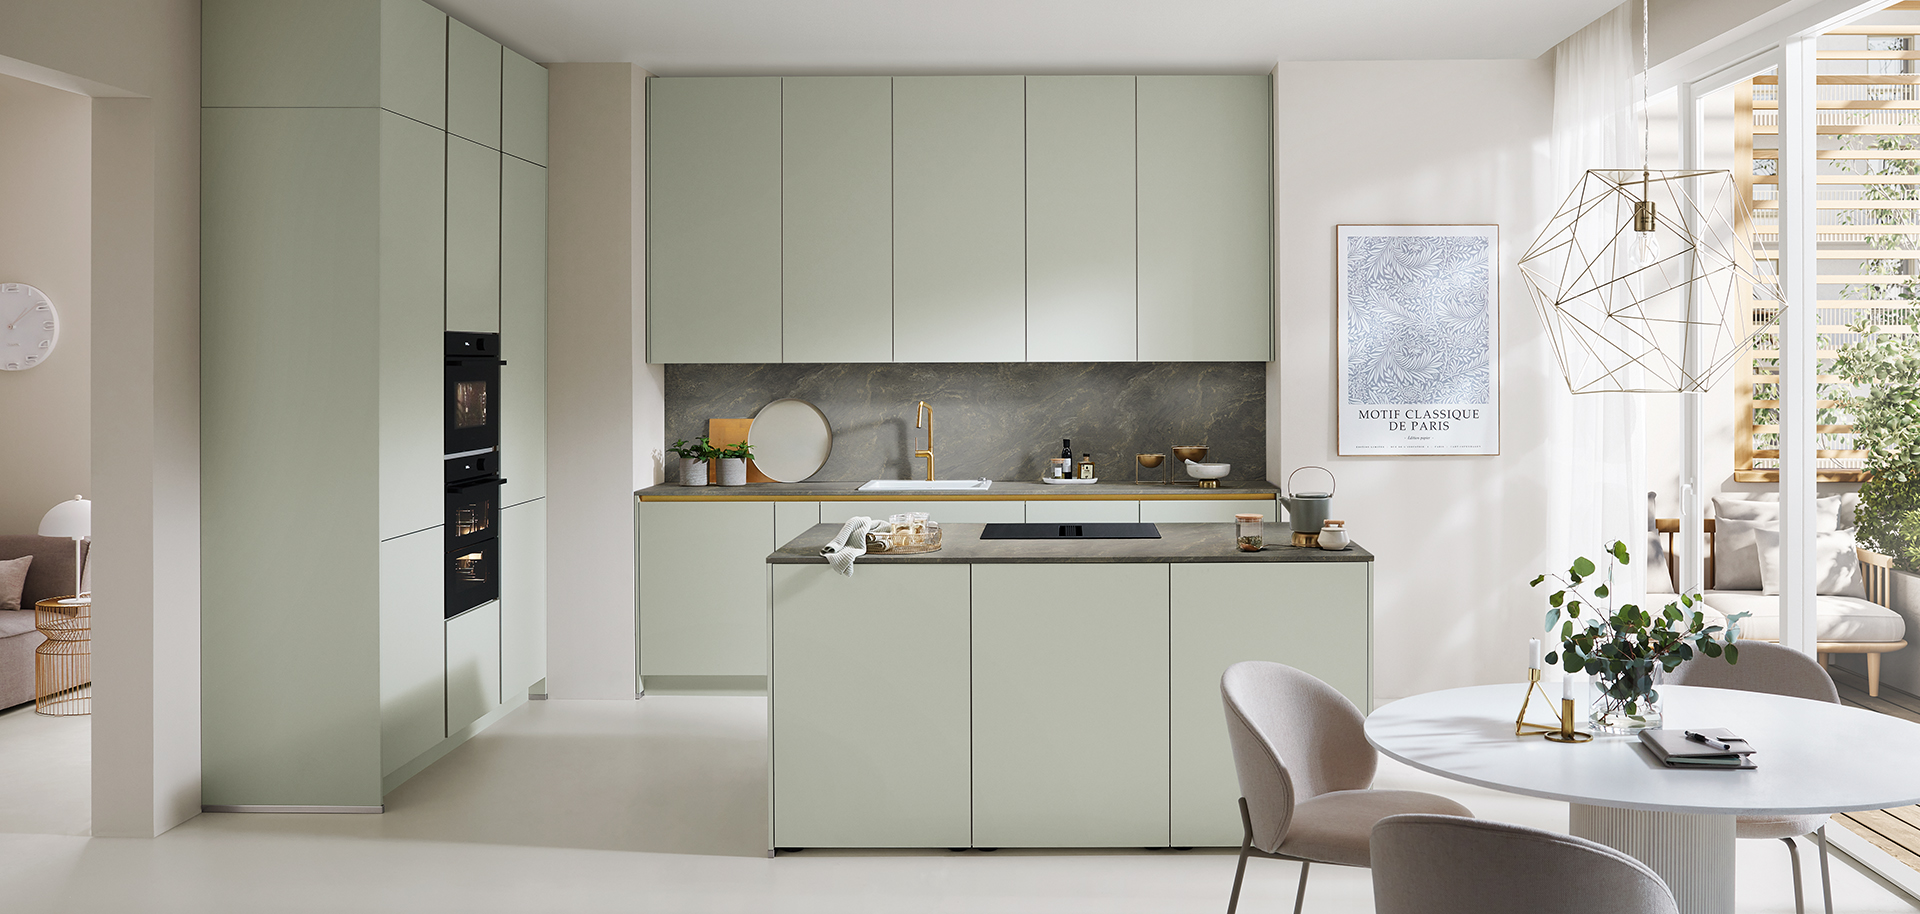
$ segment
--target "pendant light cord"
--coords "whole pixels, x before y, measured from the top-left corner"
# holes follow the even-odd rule
[[[1641,83],[1642,93],[1643,180],[1642,187],[1642,200],[1647,199],[1650,181],[1650,108],[1648,98],[1648,88],[1650,65],[1650,0],[1643,0],[1643,22],[1642,35],[1643,67]]]

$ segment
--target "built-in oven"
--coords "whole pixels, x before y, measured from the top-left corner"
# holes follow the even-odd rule
[[[467,455],[498,448],[499,443],[499,396],[500,380],[499,335],[494,333],[446,332],[445,337],[445,430],[444,454]]]
[[[446,541],[448,550],[458,550],[477,542],[498,537],[499,500],[500,488],[504,481],[495,475],[449,484],[446,489],[445,519]]]
[[[498,539],[488,539],[448,551],[447,558],[445,597],[445,618],[452,618],[499,597],[498,570],[499,566]]]

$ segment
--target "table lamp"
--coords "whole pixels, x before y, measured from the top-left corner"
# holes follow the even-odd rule
[[[58,504],[46,513],[39,525],[38,535],[49,537],[69,537],[74,540],[76,563],[75,569],[76,583],[74,590],[75,596],[80,596],[84,563],[82,553],[83,543],[91,534],[91,502],[77,494],[73,499]]]

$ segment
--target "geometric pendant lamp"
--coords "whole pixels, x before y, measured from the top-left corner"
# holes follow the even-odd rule
[[[1518,263],[1571,392],[1704,392],[1777,321],[1784,301],[1774,276],[1754,258],[1747,237],[1735,228],[1752,224],[1729,171],[1728,170],[1591,169]],[[1696,339],[1700,345],[1698,361],[1690,365],[1686,354]]]

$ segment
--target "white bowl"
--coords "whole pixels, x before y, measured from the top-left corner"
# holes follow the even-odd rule
[[[1223,463],[1200,463],[1189,461],[1185,465],[1189,477],[1197,479],[1217,479],[1225,477],[1230,471],[1232,465]]]

